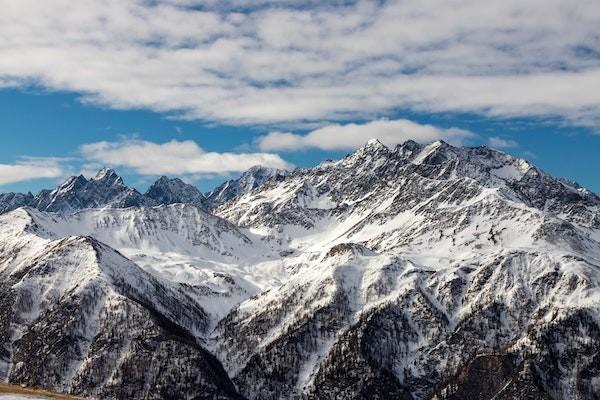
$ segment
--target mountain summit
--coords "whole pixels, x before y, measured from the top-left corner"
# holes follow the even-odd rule
[[[122,179],[113,169],[103,168],[92,179],[87,179],[82,175],[71,177],[52,191],[42,191],[36,197],[32,206],[42,211],[63,212],[70,212],[90,208],[108,207],[119,208],[137,206],[153,205],[154,203],[145,198],[137,190],[130,188],[124,184]]]
[[[206,199],[202,193],[193,185],[187,184],[178,178],[170,179],[165,176],[162,176],[149,188],[145,194],[146,197],[154,200],[160,204],[186,203],[195,205],[202,208],[206,207]]]
[[[216,207],[255,189],[272,179],[278,180],[287,175],[288,171],[274,168],[269,168],[261,166],[255,166],[242,173],[240,177],[236,179],[227,181],[215,189],[207,195],[207,199],[211,207]]]
[[[202,208],[209,208],[218,206],[260,186],[272,178],[280,178],[285,175],[287,171],[256,166],[242,173],[239,178],[228,181],[206,196],[194,186],[186,183],[178,178],[170,178],[163,176],[156,180],[143,195],[135,189],[127,186],[122,179],[112,168],[102,168],[92,179],[87,179],[82,175],[70,177],[54,189],[40,191],[37,195],[16,193],[0,193],[0,213],[27,206],[44,211],[69,213],[92,208],[120,208],[150,206],[179,203],[189,204]]]

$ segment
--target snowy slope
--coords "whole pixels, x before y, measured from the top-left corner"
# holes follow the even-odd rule
[[[174,330],[201,347],[193,352],[200,376],[184,368],[185,383],[208,376],[200,386],[233,397],[231,381],[247,399],[353,399],[372,398],[427,399],[598,398],[600,382],[600,198],[575,183],[555,179],[528,162],[488,148],[459,148],[440,141],[425,146],[410,141],[391,149],[374,140],[343,159],[285,173],[255,169],[210,194],[215,216],[191,204],[103,208],[51,213],[25,208],[0,216],[0,270],[13,293],[37,287],[32,305],[26,302],[20,316],[2,315],[7,348],[4,374],[12,380],[29,382],[40,373],[33,367],[13,376],[14,356],[35,357],[32,345],[18,353],[18,337],[34,325],[38,314],[68,300],[81,307],[82,288],[95,287],[93,299],[83,302],[103,310],[114,302],[137,303],[134,313],[119,305],[119,321],[136,335],[135,339],[118,330],[122,349],[129,340],[141,340],[146,334],[138,329],[148,312],[169,324],[146,328],[160,336]],[[77,324],[97,334],[77,332],[79,347],[94,350],[68,353],[56,381],[44,376],[44,385],[82,393],[116,394],[116,383],[128,378],[118,361],[97,356],[115,327],[98,316]],[[157,184],[156,202],[192,202],[185,187],[165,179]],[[116,371],[105,383],[92,379],[85,360],[103,371]],[[72,338],[70,329],[47,331],[58,337]],[[178,365],[188,365],[181,348],[176,349]],[[20,272],[32,267],[51,279]],[[44,343],[44,329],[32,343]],[[155,387],[148,393],[157,397],[162,387]],[[17,305],[10,295],[2,300]],[[157,379],[151,370],[147,379]]]
[[[580,373],[597,362],[600,303],[600,260],[598,196],[554,179],[527,162],[487,148],[456,148],[440,141],[424,147],[410,141],[392,150],[373,140],[364,147],[341,161],[325,163],[310,170],[296,170],[280,182],[269,183],[216,210],[218,214],[289,247],[286,263],[297,272],[280,287],[243,303],[219,324],[213,335],[215,350],[248,398],[281,398],[308,393],[319,398],[358,398],[365,392],[409,398],[430,398],[437,389],[438,398],[458,396],[471,382],[456,388],[454,374],[469,368],[471,360],[499,349],[510,373],[504,376],[509,398],[522,390],[541,387],[540,398],[568,398],[599,389],[593,378],[581,388],[573,385]],[[519,384],[508,385],[508,380],[532,362],[545,362],[551,371],[535,370]],[[568,331],[574,322],[583,326],[585,341]],[[549,365],[572,365],[570,372]],[[500,394],[500,386],[488,398]]]
[[[71,236],[55,240],[35,220],[35,216],[26,210],[20,209],[0,217],[3,246],[0,251],[0,275],[2,279],[0,324],[3,334],[3,350],[0,362],[0,374],[10,382],[51,388],[72,393],[114,398],[128,398],[133,395],[150,398],[163,398],[170,376],[178,375],[178,384],[167,388],[172,392],[185,396],[195,392],[210,393],[228,398],[238,398],[233,387],[215,359],[201,347],[201,342],[197,340],[209,326],[209,316],[181,286],[152,276],[113,249],[89,236]],[[197,371],[205,371],[205,376],[199,377]]]
[[[90,236],[116,249],[152,275],[180,285],[210,314],[211,320],[214,324],[239,302],[258,293],[266,288],[278,285],[287,275],[279,260],[278,248],[218,217],[212,215],[192,205],[173,204],[153,207],[118,209],[94,209],[65,214],[45,213],[33,209],[19,210],[15,212],[26,212],[33,220],[39,233],[51,239],[56,239],[73,236]]]

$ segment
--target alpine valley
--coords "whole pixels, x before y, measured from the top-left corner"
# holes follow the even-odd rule
[[[425,145],[410,141],[391,149],[373,139],[362,148],[340,160],[290,172],[256,167],[207,194],[178,179],[160,178],[145,194],[131,188],[111,169],[102,169],[95,178],[72,177],[55,189],[34,194],[0,194],[0,376],[3,381],[100,399],[341,399],[556,399],[600,399],[600,197],[573,182],[553,178],[529,162],[486,147],[459,148],[440,141]]]

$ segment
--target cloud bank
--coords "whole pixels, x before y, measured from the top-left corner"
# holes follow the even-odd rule
[[[44,158],[26,157],[13,164],[0,164],[0,185],[22,182],[45,178],[58,178],[64,175],[65,171],[61,164],[63,159],[55,158]]]
[[[496,117],[528,116],[560,118],[570,123],[597,126],[600,122],[600,30],[600,8],[595,0],[506,0],[497,2],[413,0],[321,2],[313,0],[284,1],[102,0],[18,0],[0,0],[0,85],[40,85],[49,89],[77,91],[85,101],[117,108],[144,108],[188,118],[236,124],[287,124],[385,115],[400,108],[428,112],[467,112]]]
[[[104,141],[82,145],[80,150],[85,160],[89,163],[114,167],[122,167],[129,168],[141,175],[168,175],[221,174],[244,171],[256,165],[286,169],[293,167],[276,154],[258,153],[228,153],[206,152],[193,141],[178,141],[174,140],[164,143],[156,143],[148,141],[135,139],[125,139],[120,141],[112,142]]]
[[[456,145],[461,145],[467,140],[476,136],[473,132],[455,128],[444,129],[425,124],[420,124],[404,119],[398,120],[377,120],[362,124],[351,123],[346,125],[334,124],[323,127],[303,135],[285,132],[273,132],[257,139],[257,146],[264,151],[291,151],[314,148],[324,150],[351,150],[362,146],[370,139],[374,138],[389,146],[393,146],[404,142],[410,139],[422,142],[430,142],[441,139]]]

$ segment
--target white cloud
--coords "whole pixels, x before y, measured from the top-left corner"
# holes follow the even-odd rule
[[[370,139],[374,138],[389,146],[393,146],[404,142],[410,139],[421,142],[430,142],[441,139],[459,146],[467,140],[476,136],[473,132],[455,128],[445,129],[426,124],[419,124],[402,118],[401,120],[377,120],[362,124],[349,124],[343,125],[335,124],[326,126],[312,131],[305,135],[283,132],[273,132],[257,139],[257,146],[264,151],[273,151],[278,150],[287,151],[311,148],[316,148],[324,150],[345,150],[358,148],[363,145]]]
[[[514,140],[500,137],[490,137],[488,141],[491,147],[500,149],[513,148],[519,147],[519,143]]]
[[[424,111],[471,112],[494,116],[557,116],[577,124],[600,125],[600,32],[600,8],[595,0],[526,0],[481,1],[391,0],[385,1],[321,2],[314,0],[283,1],[103,0],[45,0],[0,0],[0,84],[39,84],[52,89],[82,92],[84,100],[120,108],[142,107],[165,112],[178,112],[187,117],[239,124],[278,124],[380,115],[400,107]]]
[[[215,173],[222,174],[244,171],[255,165],[280,168],[292,168],[289,164],[276,154],[260,153],[228,153],[206,152],[193,141],[178,141],[174,140],[164,143],[157,143],[136,139],[124,139],[116,142],[110,142],[104,141],[82,145],[81,152],[84,158],[90,163],[98,165],[100,164],[115,167],[123,167],[130,168],[142,175],[185,175]]]
[[[0,185],[3,185],[45,178],[57,178],[63,176],[65,172],[61,165],[62,159],[56,158],[47,158],[25,157],[13,164],[0,164]]]

